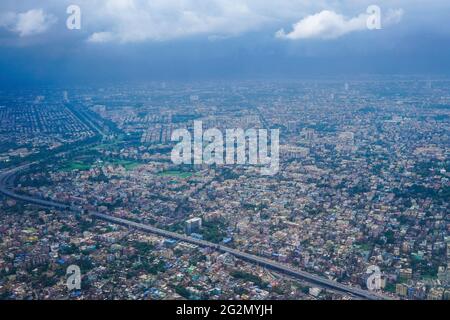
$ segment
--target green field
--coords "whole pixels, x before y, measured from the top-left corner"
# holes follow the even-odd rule
[[[132,170],[140,165],[142,165],[138,162],[123,160],[116,160],[114,161],[108,162],[109,164],[116,165],[121,165],[127,170]]]
[[[64,166],[63,170],[69,171],[78,170],[83,171],[90,170],[93,164],[91,163],[85,163],[77,161],[74,161]],[[106,165],[110,164],[116,166],[120,165],[122,166],[127,170],[132,170],[139,166],[140,164],[141,163],[132,161],[124,160],[115,160],[113,161],[107,161],[103,164]]]
[[[68,164],[68,165],[64,167],[64,170],[70,170],[68,171],[76,170],[85,171],[90,169],[92,165],[78,162],[72,162]]]
[[[190,172],[172,171],[165,171],[158,174],[159,176],[168,177],[174,177],[183,179],[187,179],[191,177],[194,174]]]
[[[93,148],[97,150],[100,149],[104,149],[108,150],[122,143],[123,143],[123,139],[118,138],[118,139],[113,140],[111,141],[107,141],[98,145]]]

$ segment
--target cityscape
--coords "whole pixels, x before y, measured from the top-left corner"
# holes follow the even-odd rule
[[[386,78],[346,83],[329,81],[272,83],[256,82],[179,84],[153,83],[148,85],[49,91],[39,97],[33,92],[17,92],[3,100],[0,109],[2,128],[2,187],[18,196],[5,196],[2,201],[1,246],[2,298],[61,299],[65,298],[116,299],[350,299],[358,295],[259,265],[223,250],[167,237],[96,217],[93,212],[146,225],[247,253],[357,289],[367,290],[368,266],[375,265],[381,269],[381,284],[374,296],[395,299],[448,299],[450,242],[448,217],[450,189],[449,146],[449,80],[393,80],[385,88]],[[274,176],[262,176],[253,165],[174,165],[169,157],[172,149],[171,132],[178,128],[192,129],[195,120],[202,120],[205,127],[280,128],[280,171]],[[78,264],[83,272],[81,290],[66,291],[66,267]],[[20,195],[68,206],[64,207],[40,206],[20,199]]]
[[[342,1],[317,3],[283,0],[276,4],[246,0],[213,1],[205,6],[191,0],[161,3],[157,1],[111,0],[67,2],[30,1],[26,5],[7,0],[0,5],[0,281],[0,300],[94,300],[211,301],[450,300],[450,31],[442,30],[442,21],[449,22],[450,4],[437,0],[430,1],[425,19],[422,7],[406,1],[352,4]],[[270,303],[243,310],[249,314],[272,314]],[[211,309],[187,311],[185,303],[179,314],[200,313],[207,317]]]

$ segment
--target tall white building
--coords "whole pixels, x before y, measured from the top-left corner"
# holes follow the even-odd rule
[[[186,221],[185,224],[185,232],[188,236],[189,235],[193,233],[198,233],[200,230],[202,226],[202,219],[197,217],[198,218],[193,218]]]

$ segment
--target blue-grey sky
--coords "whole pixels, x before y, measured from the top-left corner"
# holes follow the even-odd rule
[[[353,75],[366,74],[421,74],[430,75],[450,75],[450,0],[417,1],[413,0],[314,0],[127,0],[28,0],[18,1],[2,0],[0,4],[0,84],[79,83],[109,81],[228,78],[270,78]],[[81,30],[69,30],[66,26],[68,5],[78,5],[81,10]],[[381,8],[381,29],[370,30],[366,24],[371,15],[366,10],[371,4]]]

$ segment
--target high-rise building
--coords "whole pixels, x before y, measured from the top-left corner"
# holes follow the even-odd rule
[[[185,233],[189,235],[190,235],[193,233],[198,233],[200,230],[202,226],[202,219],[200,218],[194,218],[187,220],[185,223]]]

